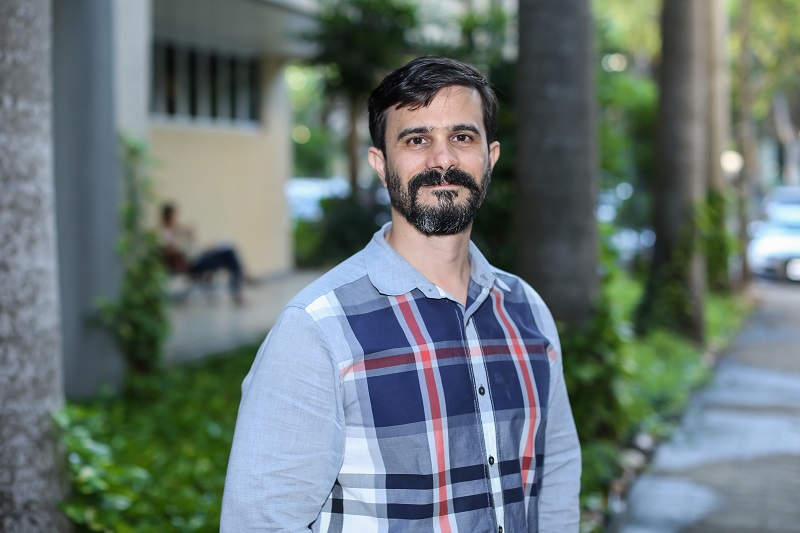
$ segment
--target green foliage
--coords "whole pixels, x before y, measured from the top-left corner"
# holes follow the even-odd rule
[[[629,337],[622,346],[620,357],[623,372],[616,385],[618,396],[626,414],[629,437],[636,433],[644,431],[660,437],[666,435],[685,405],[691,392],[704,383],[709,376],[709,362],[703,350],[687,340],[660,328],[638,338]],[[728,344],[740,327],[750,308],[748,301],[741,297],[726,295],[713,295],[705,301],[705,322],[712,353],[718,351]],[[611,292],[628,295],[619,301],[619,313],[630,318],[642,291],[641,286],[629,279],[621,278],[614,282]]]
[[[99,301],[99,319],[110,331],[129,368],[135,372],[145,373],[154,371],[161,363],[163,347],[168,331],[166,273],[162,260],[159,242],[155,232],[147,228],[144,221],[145,209],[152,198],[149,171],[150,162],[146,146],[124,136],[121,140],[124,170],[125,199],[121,208],[121,233],[118,250],[123,266],[122,282],[119,297],[115,301],[103,300]]]
[[[655,0],[640,0],[634,3],[627,0],[594,0],[592,6],[598,25],[599,32],[603,33],[605,42],[616,50],[628,54],[636,54],[649,58],[655,58],[660,52],[661,45],[660,34],[660,11],[662,2]]]
[[[327,66],[326,91],[329,95],[342,96],[351,101],[362,99],[369,94],[382,77],[407,59],[414,50],[410,32],[417,26],[417,13],[414,3],[402,0],[325,0],[320,3],[317,30],[305,37],[318,45],[318,50],[311,60],[311,64]]]
[[[766,127],[771,118],[773,100],[776,92],[782,92],[789,96],[792,108],[797,109],[800,82],[797,73],[800,68],[800,33],[797,22],[800,17],[800,4],[793,0],[772,0],[768,2],[751,2],[748,24],[750,36],[750,42],[747,50],[742,50],[741,31],[741,19],[743,2],[731,2],[733,24],[730,41],[731,55],[735,64],[742,62],[744,54],[753,64],[747,82],[753,84],[755,99],[752,118]],[[741,99],[744,80],[734,78],[733,96],[735,112],[739,107],[736,103]],[[735,122],[739,121],[742,117],[734,117]]]
[[[724,195],[716,191],[709,191],[705,208],[700,217],[700,228],[703,235],[704,248],[707,262],[707,275],[709,287],[712,291],[720,293],[729,291],[731,287],[729,267],[732,251],[735,246],[735,236],[730,233],[727,228],[727,200]]]
[[[167,531],[218,532],[222,491],[240,394],[240,385],[252,362],[257,346],[251,345],[206,361],[199,365],[174,368],[156,375],[136,377],[124,396],[103,396],[83,404],[69,403],[56,417],[68,455],[73,493],[61,506],[80,531],[159,533]]]
[[[331,163],[334,156],[334,141],[328,129],[312,123],[306,123],[310,134],[307,141],[301,143],[294,140],[294,176],[321,177],[326,177],[330,175]]]
[[[62,505],[65,513],[73,523],[82,526],[80,530],[97,531],[136,532],[125,520],[125,516],[139,496],[153,480],[149,472],[139,467],[117,463],[110,447],[95,439],[104,433],[102,425],[105,421],[98,413],[78,406],[70,406],[55,414],[54,418],[62,433],[62,441],[68,451],[68,464],[72,488],[70,499]]]
[[[697,256],[704,254],[706,244],[703,239],[704,226],[708,227],[709,211],[705,201],[695,205],[688,219],[681,221],[679,236],[672,243],[667,240],[657,241],[653,253],[653,258],[647,286],[637,311],[636,322],[636,331],[640,334],[645,334],[654,329],[663,328],[692,340],[701,346],[705,342],[706,332],[703,322],[703,300],[706,292],[704,286],[698,287],[698,283],[705,283],[705,279],[695,279],[699,275],[706,277],[706,272],[696,272]]]
[[[290,88],[290,92],[295,128],[308,128],[308,137],[304,140],[301,135],[292,135],[294,143],[294,176],[325,177],[330,175],[333,161],[336,155],[335,140],[325,123],[327,111],[326,102],[320,96],[323,90],[324,78],[324,68],[292,65],[287,67],[285,77]]]
[[[617,383],[618,396],[631,426],[638,432],[645,432],[661,438],[667,434],[670,425],[681,412],[691,392],[708,378],[708,367],[699,350],[690,341],[663,330],[656,330],[633,342],[625,345],[620,354],[624,379]]]
[[[386,74],[415,55],[412,34],[417,25],[416,5],[405,0],[324,0],[316,17],[318,24],[315,31],[304,36],[317,46],[317,53],[309,60],[310,64],[325,67],[325,93],[330,97],[344,100],[348,114],[348,131],[345,151],[348,159],[348,171],[352,194],[357,190],[362,144],[357,125],[364,112],[368,95]]]
[[[294,230],[296,266],[303,268],[320,267],[330,267],[344,260],[364,247],[380,226],[379,222],[389,219],[388,207],[372,202],[361,201],[358,197],[338,198],[325,198],[321,203],[323,215],[319,221],[297,221]]]
[[[595,311],[590,321],[582,327],[559,327],[563,353],[565,358],[564,375],[567,388],[570,393],[571,406],[581,442],[583,453],[582,497],[584,505],[597,494],[603,494],[617,472],[613,454],[626,433],[626,418],[615,389],[615,384],[622,372],[619,353],[624,340],[624,332],[620,329],[623,322],[616,306],[612,304],[617,296],[608,291],[612,281],[621,275],[608,239],[612,230],[611,226],[603,226],[600,260],[603,267],[603,292],[595,306]]]
[[[691,342],[664,329],[655,329],[640,337],[635,336],[632,325],[643,290],[642,285],[620,271],[608,243],[608,238],[613,228],[604,225],[602,233],[601,261],[604,269],[604,294],[592,322],[581,331],[561,331],[562,345],[565,358],[565,376],[583,452],[582,502],[585,509],[596,511],[611,482],[621,472],[617,461],[618,449],[644,431],[658,438],[668,435],[692,392],[709,377],[708,361],[701,348]],[[713,346],[718,349],[727,344],[739,327],[748,307],[743,300],[728,296],[717,295],[706,300],[706,327]]]
[[[598,439],[617,441],[622,437],[622,423],[619,406],[614,389],[614,383],[620,372],[618,357],[621,341],[606,299],[602,297],[597,305],[593,317],[585,327],[568,329],[562,326],[561,331],[563,353],[569,355],[569,364],[565,366],[565,380],[569,390],[579,392],[573,396],[572,410],[581,434],[590,441]]]
[[[598,95],[600,103],[599,130],[601,153],[601,189],[612,189],[622,182],[632,184],[635,194],[619,206],[615,222],[620,226],[632,228],[644,228],[650,225],[650,195],[652,179],[655,173],[655,145],[657,126],[657,86],[649,78],[624,72],[610,72],[600,69],[598,79]]]

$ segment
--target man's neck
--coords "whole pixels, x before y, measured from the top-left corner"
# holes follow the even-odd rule
[[[420,232],[400,215],[393,213],[392,225],[385,237],[389,245],[430,281],[446,291],[463,305],[466,304],[471,268],[469,261],[469,240],[472,226],[457,234],[442,236],[426,236]]]

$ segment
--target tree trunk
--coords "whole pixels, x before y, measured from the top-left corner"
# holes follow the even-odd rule
[[[705,295],[705,262],[700,250],[697,212],[704,200],[706,185],[707,128],[705,68],[706,28],[704,3],[693,0],[664,0],[662,15],[662,53],[657,152],[658,169],[654,185],[654,228],[657,236],[649,280],[639,311],[638,324],[640,332],[654,325],[667,327],[700,343],[704,342],[703,304]]]
[[[517,240],[517,272],[540,292],[557,319],[575,327],[585,324],[592,315],[599,292],[597,237],[595,210],[598,173],[597,135],[594,82],[593,25],[589,0],[519,0],[519,46],[517,100],[518,123],[517,194],[515,221]]]
[[[773,103],[773,115],[776,132],[782,147],[783,153],[781,173],[782,183],[786,185],[796,186],[800,185],[800,141],[791,114],[789,102],[786,96],[783,92],[779,92],[774,96]]]
[[[54,206],[54,187],[52,170],[50,46],[51,14],[49,0],[4,0],[0,5],[0,194],[0,531],[34,533],[67,531],[70,526],[56,506],[63,496],[60,473],[62,464],[50,413],[63,406],[63,398]]]
[[[753,113],[756,91],[752,75],[752,56],[750,36],[752,5],[751,0],[742,0],[739,19],[737,24],[740,40],[740,56],[736,76],[740,98],[737,125],[735,129],[737,141],[743,160],[743,165],[736,181],[737,199],[738,237],[740,251],[740,274],[737,285],[740,290],[748,285],[752,277],[745,252],[749,244],[748,226],[750,219],[749,200],[755,181],[758,165],[758,150]]]
[[[725,0],[709,0],[705,4],[708,8],[707,16],[708,26],[708,71],[709,75],[708,94],[708,181],[707,198],[708,220],[706,246],[708,257],[707,269],[710,288],[718,292],[727,292],[730,288],[729,260],[730,256],[728,233],[726,200],[729,187],[721,163],[721,157],[730,139],[730,84],[728,72],[727,38],[728,32],[726,6]]]

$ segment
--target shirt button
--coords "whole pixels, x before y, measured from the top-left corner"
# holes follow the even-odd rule
[[[480,386],[478,390],[478,391],[480,395],[484,395],[485,393],[485,388],[482,386]]]
[[[488,460],[488,461],[490,465],[494,465],[495,461],[493,456],[490,456]]]
[[[498,531],[498,533],[503,533],[503,527],[501,526],[499,526]]]

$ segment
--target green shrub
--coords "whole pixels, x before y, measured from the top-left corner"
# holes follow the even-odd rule
[[[159,374],[134,378],[124,395],[100,397],[90,402],[68,404],[56,417],[67,453],[73,491],[62,508],[81,531],[160,533],[168,531],[218,532],[221,498],[242,381],[253,360],[258,346],[246,346],[223,357],[212,358],[198,365],[170,369]]]
[[[621,273],[603,258],[608,273],[605,288],[606,308],[596,316],[590,328],[573,339],[569,331],[561,334],[565,354],[576,353],[565,367],[565,378],[568,384],[573,410],[582,444],[583,468],[581,500],[584,509],[602,513],[610,483],[622,472],[617,460],[620,449],[642,431],[660,439],[669,434],[693,391],[705,383],[710,374],[709,362],[702,350],[689,340],[663,330],[655,330],[642,337],[633,335],[632,319],[643,290],[641,283]],[[717,350],[726,345],[740,326],[749,309],[746,301],[739,297],[715,295],[706,300],[706,324],[712,348]]]
[[[159,241],[154,231],[146,227],[144,212],[152,199],[149,169],[151,163],[146,145],[123,136],[121,140],[125,199],[120,209],[121,227],[118,251],[122,261],[123,271],[120,293],[115,300],[102,299],[99,303],[99,320],[111,333],[129,369],[136,373],[151,373],[161,365],[163,346],[169,331],[167,312],[167,274],[163,263]]]

